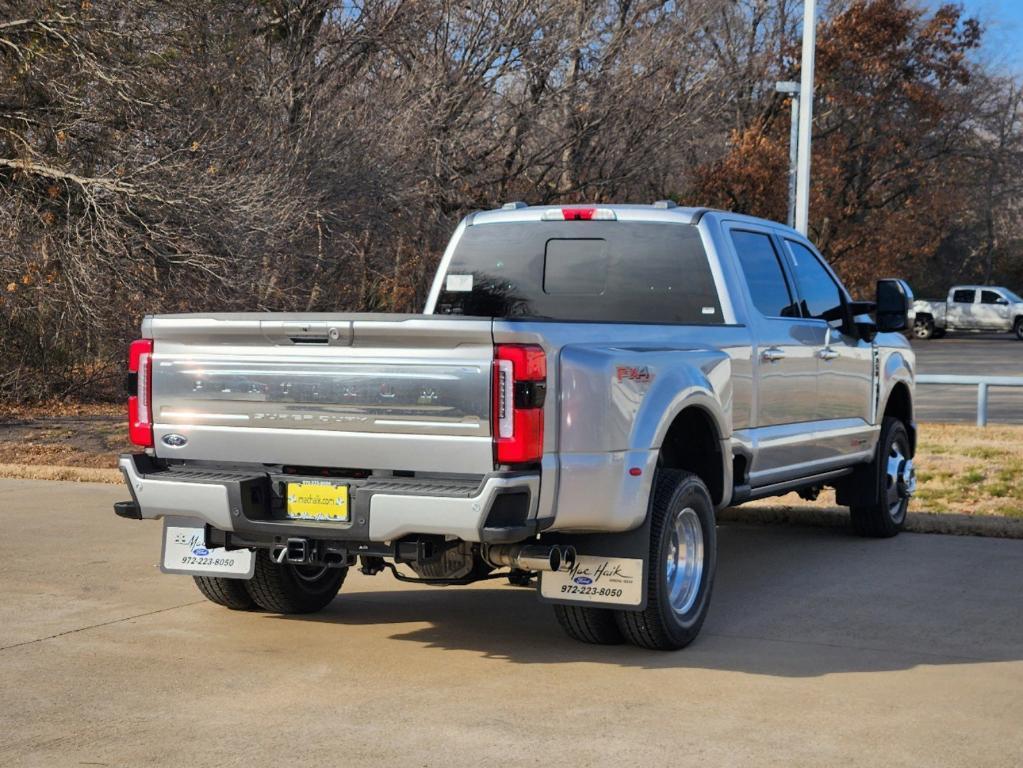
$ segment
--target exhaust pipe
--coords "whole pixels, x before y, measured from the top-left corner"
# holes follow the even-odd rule
[[[556,572],[562,569],[572,569],[576,560],[576,553],[574,547],[547,546],[543,545],[492,545],[487,548],[486,559],[496,567],[506,567],[528,571],[547,571]]]
[[[574,546],[569,545],[561,548],[562,554],[562,561],[561,565],[563,570],[572,571],[575,567],[577,558],[577,554]]]

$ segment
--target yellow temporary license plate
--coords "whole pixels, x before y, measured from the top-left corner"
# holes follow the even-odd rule
[[[349,489],[347,485],[338,485],[325,482],[307,482],[287,482],[286,507],[287,516],[294,519],[314,520],[338,522],[346,522],[350,519],[349,506]]]

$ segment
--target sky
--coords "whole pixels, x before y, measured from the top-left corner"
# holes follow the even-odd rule
[[[967,15],[979,18],[985,27],[985,33],[983,45],[984,55],[996,68],[1011,73],[1023,75],[1023,0],[959,0],[964,7]],[[944,4],[939,0],[928,0],[927,5],[933,8]]]

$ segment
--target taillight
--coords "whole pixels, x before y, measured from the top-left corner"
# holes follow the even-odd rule
[[[132,443],[144,447],[154,446],[151,412],[152,386],[152,373],[151,358],[153,350],[153,341],[149,339],[132,341],[129,350],[129,391],[128,406],[129,438]]]
[[[498,344],[495,349],[493,392],[493,428],[496,463],[501,464],[518,464],[539,460],[543,453],[543,408],[546,391],[546,357],[543,349],[536,345]]]

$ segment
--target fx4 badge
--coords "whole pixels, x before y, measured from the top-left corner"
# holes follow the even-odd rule
[[[641,383],[647,383],[651,382],[654,376],[647,366],[636,367],[626,366],[617,366],[616,369],[617,380],[620,382],[625,381],[633,381]]]

